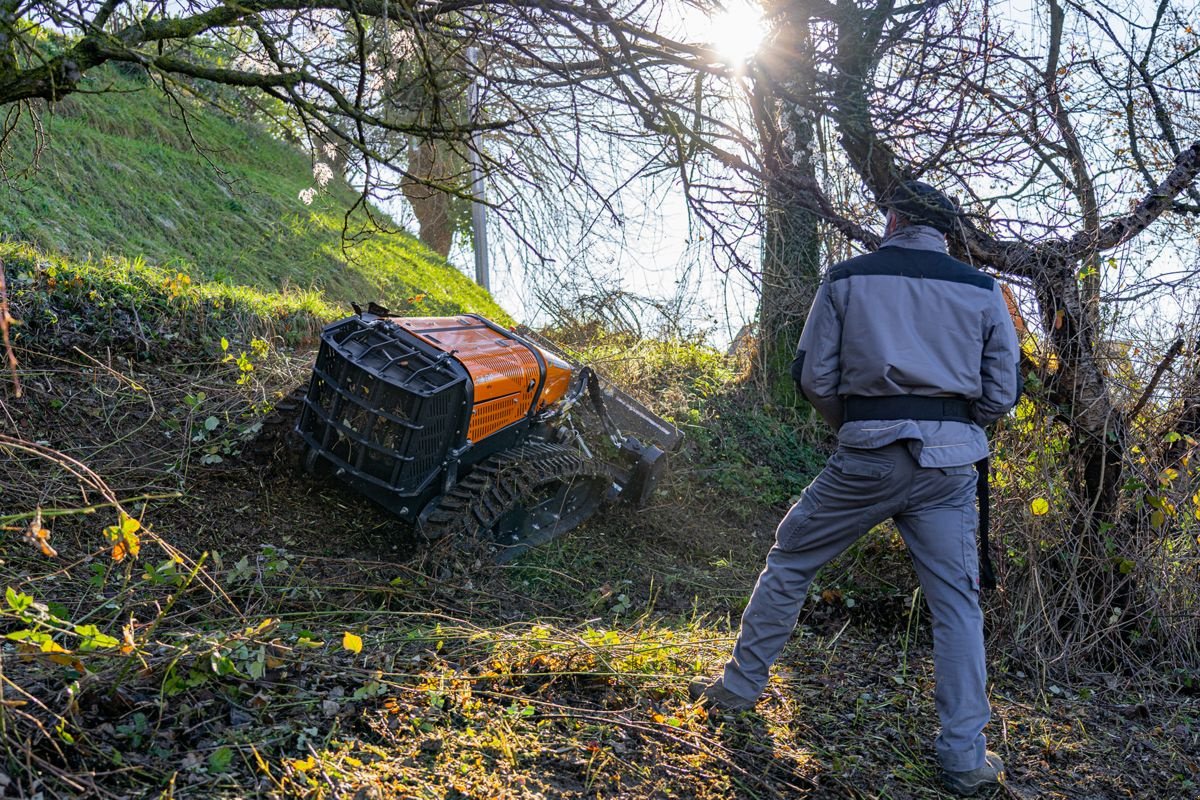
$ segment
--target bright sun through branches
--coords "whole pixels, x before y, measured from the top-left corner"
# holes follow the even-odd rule
[[[731,0],[725,4],[724,10],[717,10],[709,18],[706,40],[711,43],[723,60],[735,64],[740,64],[755,54],[760,46],[766,34],[766,26],[761,7],[758,3],[741,0]]]

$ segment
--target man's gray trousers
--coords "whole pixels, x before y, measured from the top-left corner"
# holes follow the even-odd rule
[[[840,448],[779,524],[775,541],[743,615],[737,643],[722,676],[725,688],[742,697],[757,698],[766,686],[769,670],[792,634],[809,586],[818,570],[876,524],[893,517],[911,555],[932,616],[934,642],[935,702],[943,728],[935,743],[942,767],[957,772],[983,766],[986,742],[982,732],[991,715],[986,693],[986,669],[981,612],[978,601],[978,559],[975,537],[977,514],[975,503],[976,475],[973,466],[922,468],[903,441],[877,449]]]

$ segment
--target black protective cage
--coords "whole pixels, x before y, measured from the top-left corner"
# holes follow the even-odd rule
[[[413,519],[427,500],[442,491],[445,471],[462,449],[470,417],[473,387],[467,369],[455,358],[420,339],[390,319],[364,314],[332,323],[322,331],[320,348],[297,430],[307,445],[310,470],[322,462],[331,466],[337,476],[397,514]]]

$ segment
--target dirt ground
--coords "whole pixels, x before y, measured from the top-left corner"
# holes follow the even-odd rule
[[[242,452],[265,405],[304,372],[301,357],[251,387],[236,384],[237,373],[217,360],[141,364],[74,353],[21,354],[27,398],[0,404],[0,433],[87,464],[143,525],[140,558],[114,562],[103,531],[115,514],[67,462],[29,451],[0,450],[0,515],[16,508],[98,508],[44,521],[57,556],[49,559],[14,530],[0,540],[2,581],[75,625],[93,623],[125,644],[57,654],[0,647],[0,722],[5,730],[0,796],[560,798],[942,797],[932,755],[936,729],[928,618],[901,563],[893,590],[848,601],[844,591],[818,589],[755,712],[710,715],[687,701],[687,681],[720,668],[781,510],[705,486],[684,455],[650,509],[611,508],[579,529],[506,567],[464,563],[458,550],[429,546],[400,522],[335,484],[314,483],[281,457],[263,465]],[[1161,675],[1056,674],[993,641],[991,744],[1009,765],[1000,798],[1200,798],[1200,700]],[[10,612],[0,622],[8,634],[22,626]],[[871,558],[870,543],[854,558]]]

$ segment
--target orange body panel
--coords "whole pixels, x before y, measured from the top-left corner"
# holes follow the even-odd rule
[[[493,328],[479,317],[465,315],[460,317],[430,318],[402,318],[395,321],[415,335],[439,349],[450,353],[467,368],[474,386],[474,402],[467,438],[472,442],[478,442],[500,429],[519,421],[531,412],[540,410],[560,400],[568,390],[571,377],[571,365],[507,332]],[[545,379],[540,394],[541,371],[535,348],[545,364]]]

